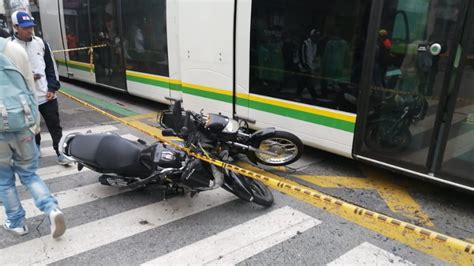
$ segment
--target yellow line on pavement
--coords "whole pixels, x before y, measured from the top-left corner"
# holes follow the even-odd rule
[[[395,212],[400,213],[408,217],[415,219],[419,222],[424,225],[433,227],[434,225],[428,214],[423,211],[421,206],[414,200],[408,192],[408,188],[393,182],[395,180],[387,178],[387,174],[382,174],[379,170],[375,170],[372,168],[364,167],[363,170],[368,178],[371,179],[375,188],[387,204],[390,209]]]
[[[241,167],[252,171],[259,174],[267,176],[279,181],[285,182],[289,184],[296,185],[300,185],[296,182],[291,180],[284,177],[273,174],[266,171],[251,164],[244,162],[240,162],[242,161],[238,162],[237,161],[237,165]]]
[[[134,116],[124,117],[123,119],[127,121],[140,120],[145,119],[156,118],[158,116],[159,112],[152,112],[154,113],[142,114]]]
[[[369,168],[363,170],[367,173],[365,178],[359,177],[327,176],[296,176],[297,178],[318,186],[328,188],[336,188],[345,187],[355,189],[365,189],[377,191],[386,203],[390,210],[396,213],[399,213],[411,219],[414,219],[421,224],[428,226],[434,226],[434,225],[428,215],[423,211],[421,207],[409,194],[406,188],[389,180],[386,176],[381,174]]]

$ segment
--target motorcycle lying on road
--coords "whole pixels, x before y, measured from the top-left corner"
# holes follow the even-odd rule
[[[244,121],[238,121],[220,114],[205,114],[184,110],[181,106],[181,100],[167,98],[173,102],[170,109],[162,113],[160,117],[160,125],[164,128],[172,129],[178,131],[182,129],[187,115],[189,115],[192,121],[196,131],[200,134],[200,143],[209,151],[215,155],[223,151],[227,151],[231,157],[235,158],[243,154],[247,156],[251,162],[272,166],[283,166],[288,165],[298,160],[302,155],[304,146],[301,140],[295,135],[285,131],[280,131],[270,127],[259,130],[253,133],[249,133],[248,124]]]
[[[156,142],[150,145],[142,140],[132,141],[111,133],[91,134],[70,133],[62,138],[60,144],[60,152],[69,159],[77,162],[79,171],[85,167],[102,174],[99,178],[99,182],[104,185],[113,186],[130,189],[144,188],[151,185],[166,192],[183,193],[189,192],[193,195],[200,192],[221,187],[234,194],[241,199],[267,207],[273,204],[273,193],[262,182],[244,176],[226,169],[220,168],[191,156],[185,152],[176,148],[171,145],[160,142]],[[199,138],[195,136],[200,132],[194,130],[190,120],[183,123],[183,128],[179,132],[169,129],[163,131],[163,136],[176,136],[182,138],[186,147],[194,152],[201,154],[205,153],[200,148]],[[213,158],[229,163],[233,160],[225,151]]]

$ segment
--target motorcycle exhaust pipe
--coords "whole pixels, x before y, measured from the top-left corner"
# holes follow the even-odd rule
[[[253,152],[256,152],[272,156],[278,156],[280,155],[272,152],[260,150],[248,145],[245,145],[240,143],[228,141],[227,144],[242,148],[242,149],[249,150]]]
[[[120,187],[123,188],[128,187],[128,182],[124,179],[119,177],[107,175],[103,175],[99,177],[99,180],[100,184],[108,186]]]

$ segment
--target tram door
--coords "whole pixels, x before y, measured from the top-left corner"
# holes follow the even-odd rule
[[[469,1],[465,0],[396,0],[382,2],[380,21],[376,28],[377,42],[374,49],[375,57],[371,72],[372,78],[369,82],[369,89],[364,97],[365,106],[358,115],[363,118],[357,122],[356,145],[354,152],[358,158],[375,161],[419,173],[426,177],[440,176],[443,170],[443,178],[462,184],[474,184],[473,171],[474,141],[473,93],[474,81],[472,73],[472,63],[469,56],[462,56],[473,49],[472,44],[468,50],[462,48],[467,41],[460,38],[472,34],[472,30],[468,30],[469,23],[465,22]],[[466,66],[463,74],[459,64],[463,59]]]
[[[115,0],[95,0],[90,2],[91,23],[92,37],[93,43],[97,45],[104,45],[104,47],[96,48],[94,50],[94,58],[96,81],[97,83],[119,89],[126,90],[126,80],[124,64],[123,52],[121,44],[121,28],[119,22],[120,16],[119,3]]]

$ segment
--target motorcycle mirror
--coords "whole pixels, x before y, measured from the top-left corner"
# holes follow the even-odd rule
[[[169,128],[167,129],[162,130],[162,135],[165,136],[175,136],[177,135],[175,131],[172,129]]]

